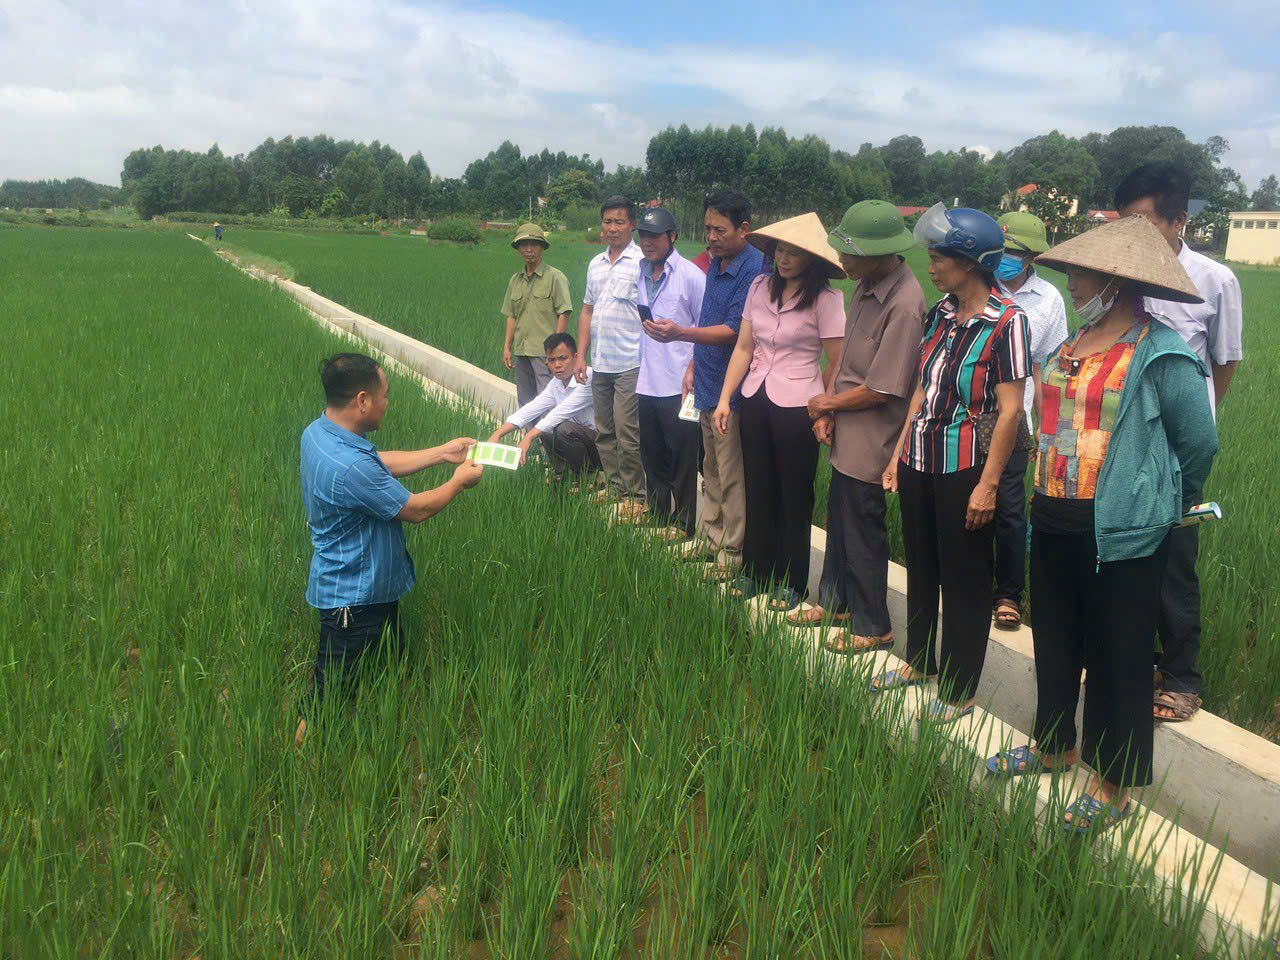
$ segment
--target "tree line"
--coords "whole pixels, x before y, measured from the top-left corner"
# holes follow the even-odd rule
[[[53,179],[49,180],[27,181],[8,179],[0,183],[0,207],[60,209],[100,209],[122,204],[128,200],[122,188],[93,182],[84,178],[77,177],[64,180]]]
[[[133,150],[124,160],[119,189],[78,180],[4,183],[0,206],[89,206],[126,200],[144,217],[176,211],[274,214],[295,217],[431,217],[463,215],[513,219],[530,215],[584,228],[596,220],[599,199],[618,193],[640,202],[660,199],[674,210],[685,234],[699,234],[703,196],[726,185],[743,190],[751,199],[761,222],[812,209],[833,220],[849,205],[863,199],[886,199],[902,205],[925,206],[941,201],[995,211],[1007,193],[1028,182],[1040,187],[1027,201],[1054,228],[1069,227],[1069,201],[1078,197],[1080,210],[1111,208],[1116,186],[1133,167],[1149,161],[1176,161],[1192,173],[1192,196],[1206,200],[1203,224],[1225,231],[1230,210],[1280,208],[1276,176],[1266,177],[1250,197],[1237,172],[1221,164],[1229,143],[1216,135],[1198,144],[1173,126],[1128,126],[1075,138],[1053,130],[993,156],[970,150],[928,152],[921,137],[905,134],[878,145],[863,143],[854,153],[834,148],[817,135],[789,136],[783,128],[734,125],[727,127],[670,127],[650,139],[643,166],[620,165],[607,172],[601,160],[549,150],[527,154],[509,140],[469,164],[459,178],[433,176],[421,150],[406,158],[390,145],[333,139],[329,136],[269,138],[246,154],[225,156],[216,143],[205,152],[150,147]]]

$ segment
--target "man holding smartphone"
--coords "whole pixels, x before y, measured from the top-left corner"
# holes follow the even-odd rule
[[[682,257],[676,249],[677,225],[674,216],[664,207],[647,208],[637,224],[637,243],[643,255],[638,288],[638,310],[645,335],[642,339],[637,387],[641,459],[645,474],[649,514],[666,540],[679,541],[691,538],[696,530],[697,466],[701,435],[698,422],[679,419],[683,377],[692,358],[693,343],[680,337],[683,332],[697,327],[707,277],[690,261]]]

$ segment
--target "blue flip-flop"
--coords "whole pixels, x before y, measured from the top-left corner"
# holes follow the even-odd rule
[[[1111,804],[1105,805],[1087,792],[1081,794],[1067,809],[1066,813],[1070,813],[1073,818],[1069,821],[1064,818],[1062,827],[1069,833],[1082,834],[1109,829],[1117,825],[1131,813],[1134,801],[1128,800],[1122,809]]]
[[[975,706],[971,705],[963,709],[935,698],[927,704],[922,714],[922,718],[938,723],[949,724],[973,713]],[[948,717],[947,711],[953,711]]]
[[[871,693],[876,694],[895,689],[900,689],[923,684],[926,678],[918,674],[911,678],[905,678],[896,670],[891,670],[872,680],[869,687]],[[880,686],[876,685],[875,679],[881,680]]]
[[[1028,744],[1014,748],[1008,751],[998,751],[996,755],[986,760],[986,767],[989,772],[995,775],[1009,778],[1026,775],[1035,775],[1053,772],[1053,768],[1044,765]],[[1002,769],[1000,762],[1001,757],[1006,761]],[[1070,769],[1068,764],[1060,769]]]

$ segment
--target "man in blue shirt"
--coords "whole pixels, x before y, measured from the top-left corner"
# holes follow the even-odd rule
[[[729,430],[722,435],[711,422],[738,334],[747,294],[753,280],[766,269],[762,252],[745,241],[751,228],[749,200],[738,191],[723,190],[707,198],[704,204],[704,226],[711,259],[697,327],[688,328],[666,321],[646,325],[646,334],[658,340],[684,340],[694,343],[693,356],[683,377],[682,398],[692,393],[700,415],[703,449],[703,529],[707,550],[700,546],[685,555],[691,560],[714,560],[713,579],[726,580],[735,574],[740,561],[746,521],[745,492],[737,408],[741,399],[734,395]]]
[[[379,428],[388,406],[388,382],[377,362],[364,355],[346,353],[327,358],[320,367],[327,409],[303,431],[301,443],[301,487],[314,549],[305,599],[320,612],[321,630],[315,666],[312,708],[319,708],[331,680],[344,698],[350,694],[362,656],[387,634],[399,645],[398,601],[416,582],[413,562],[407,551],[401,521],[418,523],[442,511],[462,490],[478,484],[483,468],[465,457],[474,439],[458,438],[438,447],[414,451],[377,451],[366,435]],[[440,486],[413,495],[396,479],[444,462],[458,464],[451,478]],[[295,743],[302,744],[308,721],[302,718],[295,733]]]

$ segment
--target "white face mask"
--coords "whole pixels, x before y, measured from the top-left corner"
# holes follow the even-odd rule
[[[1112,295],[1110,299],[1104,302],[1103,296],[1115,281],[1114,277],[1100,292],[1075,311],[1087,325],[1092,323],[1107,314],[1113,305],[1118,295],[1118,290]]]

